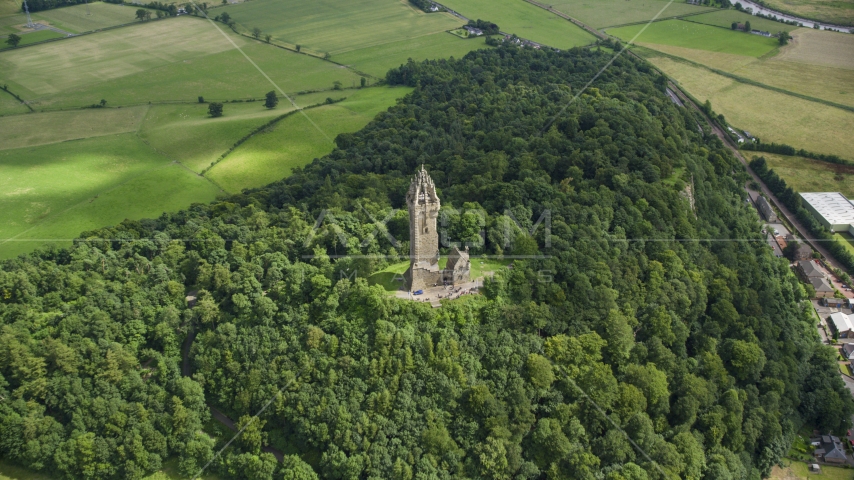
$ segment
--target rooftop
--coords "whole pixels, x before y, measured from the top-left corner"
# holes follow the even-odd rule
[[[844,332],[854,330],[854,326],[851,321],[850,317],[846,314],[839,312],[831,314],[830,318],[838,332]],[[824,440],[824,436],[822,441],[828,442],[832,439]]]
[[[831,225],[846,224],[854,224],[854,205],[842,194],[838,192],[814,192],[810,193],[800,193],[801,197],[820,215]]]

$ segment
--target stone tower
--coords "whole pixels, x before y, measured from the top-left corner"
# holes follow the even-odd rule
[[[433,180],[422,166],[412,181],[406,197],[410,221],[410,266],[404,275],[407,286],[410,292],[438,285],[464,283],[469,281],[470,264],[468,250],[464,252],[454,248],[449,259],[448,270],[444,271],[439,268],[439,238],[437,225],[440,203]]]
[[[410,266],[405,275],[406,281],[410,291],[415,291],[442,283],[442,273],[438,266],[439,254],[439,241],[437,227],[437,221],[440,205],[433,180],[422,166],[413,179],[406,197],[410,221]]]

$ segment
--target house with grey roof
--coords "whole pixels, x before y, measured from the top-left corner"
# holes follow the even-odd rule
[[[757,208],[765,219],[769,222],[778,222],[779,220],[776,214],[771,206],[768,202],[764,197],[760,195],[756,200]]]

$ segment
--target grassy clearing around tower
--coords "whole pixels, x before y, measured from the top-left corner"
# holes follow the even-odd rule
[[[737,127],[746,129],[766,143],[774,142],[784,143],[815,152],[838,155],[843,158],[854,160],[854,137],[850,133],[854,128],[854,113],[742,83],[706,70],[664,57],[653,57],[648,59],[701,102],[709,99],[716,112],[723,114],[728,122]]]
[[[21,4],[16,0],[0,0],[0,17],[12,15],[21,11]]]
[[[774,33],[782,31],[790,32],[801,27],[759,17],[746,13],[731,9],[719,10],[705,14],[690,16],[684,20],[730,29],[733,22],[739,22],[741,23],[750,22],[752,29],[767,31]]]
[[[370,285],[379,285],[388,292],[395,292],[401,289],[404,285],[402,278],[404,273],[409,266],[409,260],[404,260],[392,264],[382,269],[371,274],[367,279]],[[471,279],[474,280],[493,275],[514,262],[512,260],[484,258],[476,256],[471,258]],[[445,268],[447,261],[447,257],[440,257],[439,262],[439,268]]]
[[[670,3],[666,0],[561,0],[561,3],[552,5],[553,8],[596,28],[648,21],[654,18],[663,19],[676,16],[687,15],[717,10],[713,8],[697,6],[682,2]]]
[[[669,45],[716,52],[720,52],[755,57],[764,56],[779,46],[776,38],[769,38],[681,20],[667,20],[659,22],[610,29],[606,32],[628,42],[640,32],[644,31],[633,41],[636,43]]]
[[[469,18],[479,18],[491,21],[499,25],[501,31],[553,47],[563,49],[591,44],[595,41],[595,37],[568,21],[539,7],[520,0],[444,0],[443,4]]]
[[[119,109],[96,109],[35,113],[19,116],[9,116],[0,118],[0,150],[6,150],[61,142],[78,139],[136,131],[148,111],[148,105]]]
[[[304,50],[316,53],[329,53],[333,55],[442,32],[458,27],[465,22],[445,13],[425,13],[404,1],[372,0],[349,0],[345,2],[307,2],[303,0],[254,0],[250,2],[218,8],[216,14],[227,12],[238,24],[239,28],[249,31],[256,27],[273,36],[276,40],[289,45],[300,44]]]
[[[260,187],[288,176],[295,167],[302,166],[332,151],[334,147],[333,139],[340,133],[357,131],[369,122],[379,113],[394,104],[396,100],[410,92],[410,88],[381,88],[377,87],[356,91],[343,102],[307,110],[304,115],[296,113],[284,119],[268,130],[252,137],[210,170],[206,175],[227,191],[234,193],[246,188]],[[319,131],[311,122],[317,125],[323,133]]]
[[[365,48],[334,56],[333,60],[343,64],[350,65],[361,71],[382,79],[389,69],[394,68],[406,63],[409,58],[418,61],[429,59],[452,58],[461,58],[470,51],[488,47],[483,36],[469,39],[462,39],[446,32],[436,34],[398,41],[378,46]]]
[[[32,103],[37,110],[90,105],[105,98],[110,106],[170,101],[195,101],[200,95],[210,102],[246,98],[262,98],[272,87],[260,73],[208,22],[196,18],[178,17],[69,39],[29,48],[0,53],[0,82],[8,83],[10,89]],[[308,90],[331,89],[336,80],[346,86],[358,83],[360,77],[349,70],[319,59],[294,53],[228,33],[232,40],[238,45],[287,93]]]

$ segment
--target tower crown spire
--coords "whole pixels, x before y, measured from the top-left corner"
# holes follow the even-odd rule
[[[417,171],[411,182],[406,198],[408,204],[438,204],[439,200],[436,191],[434,182],[422,164],[421,169]]]

